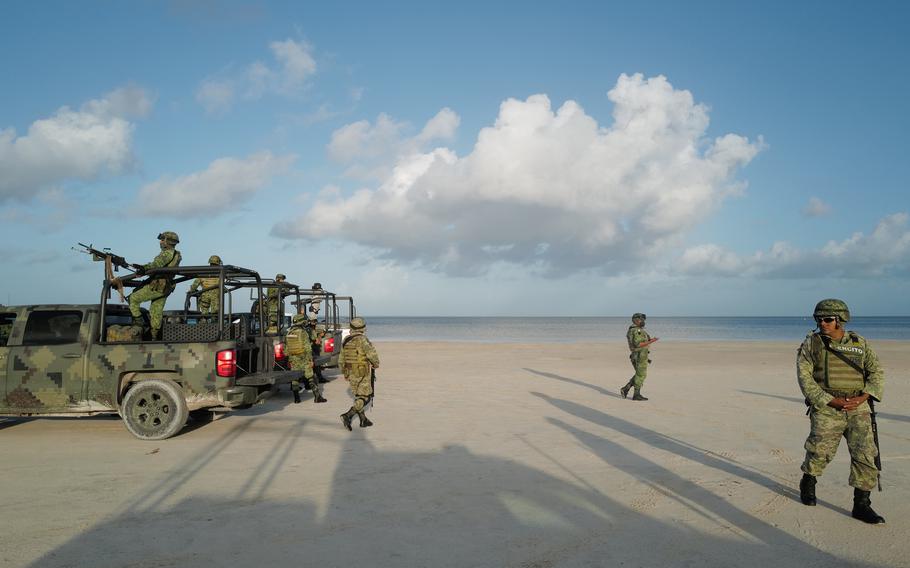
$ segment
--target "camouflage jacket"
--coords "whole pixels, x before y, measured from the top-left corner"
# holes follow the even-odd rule
[[[824,365],[824,361],[816,355],[812,345],[814,333],[809,333],[799,349],[797,359],[797,376],[800,389],[810,405],[816,408],[825,407],[834,397],[826,391],[815,379],[814,372],[817,366]],[[880,401],[883,394],[884,378],[884,371],[875,352],[864,338],[854,333],[848,331],[838,343],[845,345],[853,343],[855,337],[863,352],[861,359],[862,366],[865,377],[865,385],[862,390],[875,400]]]

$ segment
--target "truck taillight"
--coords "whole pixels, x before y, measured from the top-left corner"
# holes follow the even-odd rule
[[[283,360],[287,357],[285,350],[285,345],[282,341],[274,345],[274,354],[276,361]]]
[[[236,360],[236,350],[232,349],[228,349],[226,350],[218,351],[216,355],[216,374],[221,377],[232,377],[236,375],[236,369],[237,365]]]
[[[325,353],[330,353],[334,352],[335,340],[333,337],[331,337],[324,340],[324,344],[323,351]]]

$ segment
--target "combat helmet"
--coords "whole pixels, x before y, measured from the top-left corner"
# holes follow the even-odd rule
[[[208,261],[209,265],[222,265],[222,259],[217,255],[213,255],[209,257]]]
[[[175,232],[171,231],[165,231],[158,234],[158,240],[163,240],[169,245],[175,245],[179,243],[179,237]]]
[[[366,325],[364,320],[360,317],[356,317],[351,319],[350,326],[352,330],[360,330],[365,329]]]
[[[292,316],[292,324],[295,325],[306,323],[307,319],[308,319],[306,314],[299,313]]]
[[[644,320],[642,321],[646,320],[646,314],[642,313],[635,313],[631,316],[633,321],[637,319]]]
[[[278,280],[286,280],[286,276],[284,274],[280,273],[278,273],[279,274],[276,274],[275,278],[276,282]]]
[[[850,319],[850,313],[847,305],[844,301],[839,299],[830,298],[819,301],[816,305],[812,316],[816,319],[827,316],[836,316],[840,322],[848,322]]]

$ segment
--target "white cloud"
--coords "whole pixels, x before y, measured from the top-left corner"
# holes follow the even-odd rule
[[[229,110],[233,104],[235,95],[234,90],[234,86],[230,81],[211,79],[207,79],[201,84],[196,93],[196,101],[203,106],[207,114],[223,114]]]
[[[244,159],[224,158],[213,161],[206,170],[174,179],[161,179],[141,188],[138,198],[138,209],[141,214],[151,216],[168,216],[180,218],[208,217],[233,210],[240,204],[248,200],[270,182],[272,178],[285,172],[295,160],[294,155],[275,156],[269,152],[260,152]]]
[[[103,98],[87,102],[78,111],[63,106],[53,116],[35,121],[24,136],[17,136],[12,127],[0,131],[0,201],[13,198],[23,200],[32,199],[43,189],[71,180],[91,181],[106,175],[117,175],[130,170],[134,163],[131,147],[134,125],[129,119],[146,117],[153,106],[152,98],[143,89],[136,87],[125,87],[106,94]]]
[[[307,213],[303,223],[279,223],[272,233],[289,238],[343,238],[377,250],[383,258],[453,274],[477,274],[502,261],[555,273],[593,268],[612,275],[649,261],[716,209],[724,197],[742,189],[734,180],[735,171],[749,162],[764,145],[730,133],[711,141],[704,136],[709,121],[706,107],[695,103],[689,91],[677,90],[662,76],[647,79],[638,74],[621,76],[607,97],[614,103],[613,125],[601,126],[574,101],[568,101],[554,111],[546,95],[502,102],[496,123],[481,130],[471,153],[461,158],[445,147],[420,152],[426,141],[423,133],[411,139],[401,138],[402,125],[382,114],[373,126],[366,122],[350,124],[336,132],[328,149],[333,159],[361,164],[391,148],[396,161],[379,186],[333,200],[319,200]],[[455,113],[444,108],[423,130],[426,136],[450,137],[458,123]]]
[[[802,210],[803,214],[808,217],[821,217],[829,215],[832,210],[831,206],[823,201],[819,198],[813,196]]]
[[[288,40],[272,42],[269,46],[273,57],[271,62],[255,61],[245,66],[242,71],[233,73],[225,72],[203,80],[196,92],[196,101],[204,107],[208,114],[224,114],[232,107],[238,96],[246,100],[257,100],[267,95],[295,96],[307,87],[310,77],[317,72],[317,64],[313,56],[313,47],[306,43]]]
[[[751,278],[785,278],[794,279],[823,277],[828,278],[863,278],[907,273],[910,262],[910,230],[907,213],[896,213],[883,218],[868,236],[858,232],[841,241],[830,241],[818,250],[802,250],[784,242],[775,242],[768,251],[759,251],[743,258],[714,244],[696,246],[685,251],[675,268],[681,274],[707,276],[741,276]]]
[[[434,143],[454,138],[461,118],[449,108],[443,108],[425,124],[420,133],[415,136],[406,136],[412,128],[409,123],[404,121],[398,122],[384,113],[379,115],[374,124],[364,120],[349,124],[335,131],[328,146],[329,157],[338,163],[352,164],[345,173],[346,176],[364,179],[384,179],[391,176],[395,163],[404,160],[431,148]]]

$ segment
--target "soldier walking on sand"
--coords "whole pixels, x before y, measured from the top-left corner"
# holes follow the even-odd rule
[[[312,345],[308,334],[304,326],[308,315],[298,313],[292,317],[292,325],[288,331],[286,342],[290,359],[291,370],[302,372],[308,388],[313,392],[315,403],[323,403],[328,401],[322,395],[321,388],[314,375]],[[295,403],[300,403],[300,376],[296,374],[291,383],[291,387]]]
[[[880,401],[883,395],[884,373],[877,356],[865,339],[854,332],[846,330],[843,324],[850,320],[850,313],[845,302],[837,299],[825,299],[817,303],[813,314],[819,331],[809,333],[798,350],[797,371],[799,385],[809,407],[810,433],[805,443],[806,455],[801,468],[804,474],[800,482],[800,495],[803,505],[816,506],[816,480],[835,456],[841,437],[846,439],[851,461],[849,483],[854,489],[853,517],[869,524],[880,524],[886,521],[871,508],[870,492],[878,484],[880,464],[874,429],[874,401]]]
[[[160,334],[165,303],[167,298],[174,289],[173,278],[168,276],[163,276],[147,280],[142,286],[131,293],[128,298],[129,307],[133,320],[133,325],[143,327],[143,322],[141,316],[141,302],[151,301],[149,310],[151,329],[151,338],[155,340],[160,339]],[[175,247],[179,242],[178,234],[171,231],[165,231],[158,235],[161,252],[149,263],[142,265],[141,273],[155,268],[172,267],[180,266],[181,254]]]
[[[352,430],[351,422],[355,414],[360,418],[360,427],[369,427],[373,424],[366,416],[364,410],[373,397],[372,370],[379,367],[379,357],[375,348],[365,334],[366,325],[363,319],[355,316],[350,322],[351,332],[344,342],[340,356],[339,364],[346,379],[350,382],[351,392],[355,398],[353,406],[341,416],[344,425],[348,430]]]
[[[630,358],[634,371],[634,376],[619,391],[625,400],[630,389],[634,388],[633,401],[645,401],[649,399],[641,395],[641,389],[647,375],[647,369],[650,362],[649,355],[649,346],[658,340],[657,336],[652,339],[644,329],[645,325],[646,315],[642,313],[635,313],[632,317],[632,323],[627,332],[627,340],[630,351]]]

